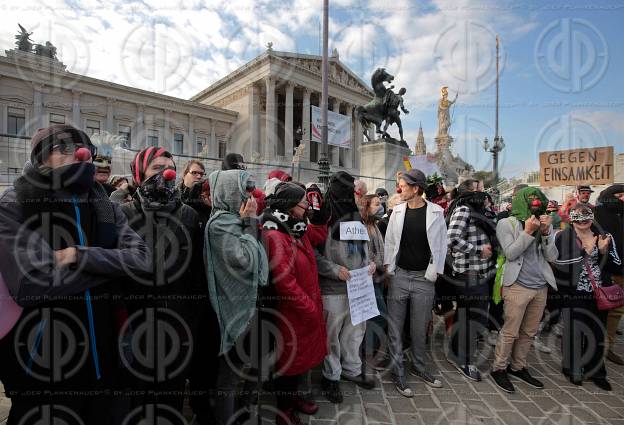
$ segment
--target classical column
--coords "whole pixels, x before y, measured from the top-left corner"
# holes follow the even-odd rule
[[[287,159],[292,159],[294,148],[294,140],[293,117],[293,105],[294,83],[288,82],[286,87],[285,110],[285,139],[285,155]]]
[[[214,119],[210,119],[210,133],[209,156],[213,157],[214,158],[218,158],[218,144],[216,134],[216,124]]]
[[[345,156],[345,158],[349,158],[346,164],[346,168],[355,168],[355,163],[356,141],[357,127],[358,123],[354,118],[354,111],[355,107],[352,105],[347,105],[347,109],[346,112],[351,122],[350,130],[351,132],[351,136],[350,149],[347,150],[348,156]]]
[[[135,128],[135,141],[134,145],[131,141],[131,146],[135,146],[138,149],[143,149],[146,145],[146,137],[144,125],[144,105],[140,104],[137,107],[137,112]]]
[[[0,104],[0,133],[6,134],[8,133],[7,120],[7,105],[5,104]]]
[[[80,108],[80,100],[81,92],[76,90],[72,90],[72,125],[78,128],[82,128],[80,117],[81,117]]]
[[[164,110],[164,127],[162,140],[163,142],[161,146],[173,154],[173,145],[171,127],[171,110]]]
[[[111,134],[115,134],[114,127],[114,122],[113,107],[115,102],[115,98],[107,98],[107,105],[106,126],[106,131]]]
[[[194,130],[194,119],[193,115],[189,114],[188,117],[188,135],[186,140],[184,143],[185,147],[184,148],[184,152],[191,154],[198,154],[197,149],[197,145]]]
[[[339,165],[339,152],[340,148],[336,146],[332,145],[329,146],[329,151],[331,155],[329,159],[330,159],[330,163],[337,166]],[[342,102],[336,98],[334,98],[334,100],[332,104],[332,111],[339,114],[340,112],[340,107]]]
[[[275,101],[275,79],[268,77],[265,79],[266,87],[266,113],[265,117],[266,121],[264,153],[264,159],[268,161],[274,160],[276,153],[276,131],[277,117]]]
[[[305,146],[305,150],[304,153],[308,160],[310,160],[311,144],[311,128],[310,124],[311,102],[310,104],[311,90],[308,88],[303,88],[302,115],[302,125],[303,135],[302,142]]]
[[[30,134],[34,134],[38,129],[43,127],[43,95],[42,91],[44,86],[36,83],[33,87],[33,116]]]
[[[257,155],[261,155],[262,151],[259,138],[260,129],[259,110],[259,88],[254,84],[250,85],[248,98],[249,102],[248,106],[249,128],[249,139],[250,143],[248,155],[245,159],[249,160]]]

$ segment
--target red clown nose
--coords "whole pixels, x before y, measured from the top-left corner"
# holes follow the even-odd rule
[[[82,147],[82,148],[77,149],[74,154],[75,159],[76,159],[83,162],[91,159],[91,152],[86,148]]]
[[[171,169],[167,169],[163,172],[163,176],[165,180],[170,181],[175,179],[176,178],[176,174],[175,170]]]
[[[537,200],[533,200],[531,204],[532,207],[537,208],[541,207],[542,205],[541,201],[536,199]]]

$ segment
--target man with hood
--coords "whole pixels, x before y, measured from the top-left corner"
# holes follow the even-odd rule
[[[481,381],[480,372],[473,363],[474,355],[476,351],[476,335],[487,330],[488,302],[490,290],[489,282],[493,280],[495,274],[496,224],[486,211],[487,193],[475,190],[475,181],[469,178],[459,185],[452,210],[449,215],[448,235],[447,239],[452,258],[453,275],[450,281],[454,286],[457,304],[453,329],[449,346],[448,358],[458,371],[466,377],[475,381]]]
[[[202,255],[202,242],[198,215],[192,208],[182,203],[175,187],[175,165],[172,155],[163,148],[149,147],[138,152],[130,165],[133,180],[137,189],[132,201],[121,206],[130,226],[143,237],[152,255],[152,268],[148,273],[131,275],[124,287],[129,313],[129,317],[121,332],[120,338],[129,338],[130,359],[125,362],[132,389],[138,391],[163,391],[165,395],[152,396],[139,393],[131,399],[134,407],[158,403],[167,405],[181,413],[183,404],[185,383],[194,346],[195,324],[199,310],[209,308],[205,294]],[[142,334],[137,330],[145,330],[151,326],[169,330],[168,338],[172,338],[178,346],[172,347],[159,337],[147,338],[143,344],[137,344],[136,339]],[[171,364],[177,364],[173,371],[163,374],[161,368]],[[154,362],[145,362],[145,357],[154,358]],[[215,338],[204,334],[204,338]]]
[[[495,351],[495,358],[490,375],[498,387],[507,392],[512,393],[516,390],[509,379],[509,375],[521,380],[535,388],[542,389],[544,384],[530,375],[527,366],[527,357],[545,309],[549,284],[555,291],[557,287],[555,278],[549,263],[558,259],[558,252],[555,242],[555,233],[552,228],[552,217],[545,213],[548,200],[538,188],[528,187],[518,191],[512,201],[512,216],[501,220],[497,224],[496,235],[506,258],[502,280],[504,308],[504,323],[499,333]],[[511,356],[511,364],[507,363]]]
[[[607,233],[611,234],[620,259],[624,258],[624,184],[616,184],[609,187],[601,192],[595,210],[595,219],[598,225]],[[617,330],[622,316],[624,313],[624,308],[609,310],[607,321],[607,334],[608,344],[607,359],[618,365],[624,365],[624,358],[614,351]],[[624,286],[624,271],[621,267],[619,270],[613,270],[611,274],[611,280],[616,284],[620,286]]]
[[[349,380],[366,389],[371,389],[375,386],[374,382],[365,376],[362,370],[362,361],[360,357],[360,348],[365,332],[365,322],[356,325],[352,325],[346,283],[350,276],[350,271],[367,267],[371,275],[375,272],[376,264],[370,261],[368,253],[368,245],[366,240],[358,240],[341,232],[341,223],[359,227],[367,235],[354,195],[355,186],[353,176],[345,172],[338,172],[331,177],[323,206],[329,212],[328,237],[324,244],[317,249],[317,258],[319,279],[326,321],[329,353],[324,359],[322,371],[322,389],[327,399],[333,403],[340,403],[344,400],[339,385],[340,378]]]
[[[262,244],[258,241],[259,221],[256,217],[256,202],[251,194],[255,189],[255,184],[248,171],[237,169],[215,171],[208,177],[211,190],[213,211],[204,231],[204,258],[210,301],[217,315],[220,333],[217,383],[216,381],[215,409],[216,425],[228,424],[236,411],[234,394],[240,379],[240,372],[243,362],[238,353],[242,351],[247,352],[243,346],[245,337],[254,326],[257,315],[256,306],[259,288],[268,285],[268,260]]]
[[[69,125],[56,125],[37,131],[31,141],[31,164],[0,199],[0,268],[10,294],[23,309],[20,319],[6,336],[0,340],[0,379],[12,404],[8,420],[8,425],[21,424],[26,417],[48,412],[45,422],[54,423],[70,416],[85,424],[110,424],[111,399],[104,393],[111,390],[117,369],[115,325],[125,311],[113,299],[116,281],[129,273],[139,273],[149,268],[149,256],[144,242],[129,226],[119,206],[110,202],[107,194],[100,184],[94,181],[95,167],[91,160],[95,150],[87,134]],[[60,345],[59,334],[68,344]]]
[[[231,170],[235,169],[246,170],[246,166],[242,155],[237,153],[230,153],[225,156],[222,162],[222,170]]]

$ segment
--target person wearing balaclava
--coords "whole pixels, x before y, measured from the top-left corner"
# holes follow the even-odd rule
[[[341,378],[351,381],[364,388],[370,389],[375,386],[374,382],[365,376],[362,370],[362,363],[359,352],[365,331],[365,323],[352,325],[346,283],[350,276],[350,271],[367,267],[371,276],[376,268],[375,263],[371,262],[368,254],[367,241],[354,237],[355,231],[348,232],[340,229],[355,229],[363,234],[367,234],[356,203],[354,193],[354,177],[345,172],[338,172],[332,176],[325,198],[324,208],[329,210],[329,236],[323,245],[318,248],[317,256],[320,284],[327,326],[329,353],[324,360],[322,371],[322,390],[327,399],[333,403],[340,403],[344,400],[339,384]]]
[[[603,190],[599,195],[595,209],[595,219],[598,225],[606,232],[611,234],[620,259],[624,259],[624,184],[615,184]],[[624,313],[624,308],[617,308],[609,311],[607,322],[607,336],[608,340],[607,359],[620,366],[624,365],[624,358],[615,352],[616,333],[622,316]],[[618,285],[624,287],[624,269],[621,267],[611,271],[611,280]]]
[[[94,182],[95,167],[91,161],[94,148],[87,134],[69,125],[56,125],[36,131],[31,141],[30,165],[0,199],[0,269],[10,294],[23,309],[21,316],[9,333],[0,339],[0,379],[11,402],[8,424],[15,425],[38,412],[47,411],[49,423],[61,422],[71,417],[84,424],[111,424],[112,399],[102,394],[110,392],[117,377],[117,339],[113,331],[125,309],[113,298],[117,293],[118,279],[128,273],[138,273],[149,269],[149,255],[144,242],[129,226],[119,206],[110,202],[102,186]],[[68,344],[59,344],[59,331]]]
[[[310,208],[305,188],[298,183],[282,181],[266,199],[267,206],[261,218],[263,227],[263,240],[269,262],[271,281],[277,299],[275,310],[282,319],[276,322],[281,338],[277,338],[279,356],[275,368],[277,377],[274,381],[279,412],[276,417],[276,425],[304,424],[297,413],[310,415],[318,412],[318,405],[303,398],[298,389],[302,376],[323,361],[327,351],[327,340],[314,246],[321,244],[327,236],[327,226],[323,223],[314,224],[308,220]]]
[[[245,368],[245,360],[238,354],[247,352],[244,345],[246,336],[256,328],[258,290],[268,284],[268,262],[264,248],[258,240],[259,222],[256,216],[256,202],[252,195],[256,185],[251,175],[245,170],[234,169],[215,171],[209,175],[213,211],[204,231],[204,260],[210,301],[217,315],[220,332],[217,366],[218,372],[214,401],[216,425],[226,425],[238,409],[234,395],[241,377],[239,372]]]
[[[555,233],[552,228],[552,219],[546,212],[548,200],[538,188],[528,187],[518,191],[512,200],[512,215],[497,222],[496,233],[497,238],[506,258],[502,279],[504,308],[504,323],[499,333],[495,351],[495,358],[490,375],[499,388],[511,394],[516,390],[509,378],[510,375],[535,388],[542,389],[545,385],[531,375],[527,367],[527,357],[545,309],[549,284],[556,291],[557,285],[549,263],[557,260],[558,252],[555,242]]]
[[[244,160],[242,155],[237,153],[230,153],[225,156],[222,162],[222,170],[230,170],[237,169],[246,170],[246,165],[244,164]]]
[[[175,187],[175,165],[172,155],[163,148],[149,147],[138,152],[130,164],[130,168],[134,184],[137,188],[132,201],[121,206],[131,227],[144,238],[152,257],[152,269],[146,274],[131,274],[124,283],[124,294],[130,317],[120,332],[120,340],[128,340],[127,357],[123,357],[129,387],[133,392],[131,398],[133,407],[158,403],[166,405],[178,412],[182,412],[184,386],[189,373],[187,356],[191,356],[194,347],[195,325],[196,316],[201,309],[209,308],[206,298],[200,295],[205,292],[205,281],[203,273],[202,244],[198,215],[192,208],[182,203]],[[168,345],[160,337],[148,338],[141,345],[133,344],[137,329],[148,329],[152,326],[168,329],[166,337],[176,341],[175,346]],[[161,370],[163,363],[179,365],[171,373],[163,374]],[[139,393],[148,390],[165,393],[157,399],[148,393]],[[139,360],[146,357],[153,358],[154,362],[147,364]]]

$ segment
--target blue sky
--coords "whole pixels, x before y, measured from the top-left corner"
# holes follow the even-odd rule
[[[342,61],[367,82],[374,68],[382,66],[395,75],[396,87],[407,87],[406,106],[411,113],[403,118],[408,143],[414,145],[420,121],[431,150],[437,126],[436,106],[441,86],[447,85],[452,96],[459,91],[451,134],[457,139],[453,149],[479,169],[489,169],[492,161],[479,145],[483,137],[494,138],[494,36],[500,34],[502,55],[500,129],[507,146],[501,156],[501,175],[512,176],[536,169],[538,151],[613,144],[618,152],[624,151],[624,83],[620,74],[624,64],[624,1],[504,1],[436,0],[426,1],[330,0],[330,49],[337,47]],[[52,41],[59,49],[59,55],[71,71],[166,94],[187,98],[261,53],[269,41],[275,50],[319,54],[320,0],[101,1],[23,0],[2,10],[0,49],[12,48],[18,21],[32,32],[35,42]]]

